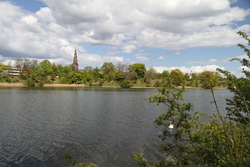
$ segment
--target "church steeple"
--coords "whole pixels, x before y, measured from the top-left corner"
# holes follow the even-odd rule
[[[73,57],[73,62],[72,66],[73,70],[78,70],[78,65],[77,52],[75,47],[74,58]]]

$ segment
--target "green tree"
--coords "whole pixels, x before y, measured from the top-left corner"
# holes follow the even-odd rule
[[[71,73],[72,69],[70,66],[62,66],[60,63],[58,66],[57,64],[58,74],[61,81],[62,76],[63,77],[67,77],[67,76],[69,73],[70,71]]]
[[[67,75],[67,79],[70,84],[82,84],[83,81],[81,80],[83,79],[81,73],[77,71],[73,71],[69,72],[69,74]]]
[[[185,73],[184,76],[184,80],[186,81],[190,81],[190,75],[187,73]]]
[[[222,74],[218,72],[214,72],[214,77],[219,81],[223,81],[225,79],[220,75]]]
[[[7,66],[5,64],[1,63],[0,64],[0,73],[4,72],[6,70]]]
[[[65,77],[61,77],[60,79],[60,83],[63,84],[69,84],[69,82],[67,78]]]
[[[6,70],[8,68],[5,64],[1,63],[0,64],[0,82],[5,82],[6,80],[7,78],[8,80],[8,76]]]
[[[199,78],[197,73],[191,73],[191,77],[190,81],[192,86],[198,87],[199,83]]]
[[[183,79],[184,75],[179,69],[175,69],[171,71],[170,76],[172,83],[177,86],[183,85],[184,80]]]
[[[167,142],[163,144],[163,151],[171,151],[172,160],[168,158],[161,161],[153,165],[154,167],[173,166],[186,166],[184,165],[193,166],[249,166],[250,162],[250,141],[249,102],[249,92],[244,92],[249,90],[249,71],[243,71],[246,77],[244,79],[240,78],[237,78],[229,72],[217,69],[226,76],[229,81],[228,84],[230,90],[234,93],[234,97],[227,102],[229,106],[228,111],[232,111],[233,117],[223,117],[219,110],[214,93],[213,86],[214,84],[212,79],[209,80],[212,97],[212,101],[216,108],[216,113],[209,115],[203,113],[195,112],[191,115],[188,114],[191,104],[180,103],[180,98],[182,95],[182,90],[178,91],[175,93],[171,93],[174,89],[166,85],[161,89],[159,89],[157,94],[149,98],[149,102],[163,103],[168,104],[168,111],[160,115],[156,120],[157,125],[163,127],[161,138],[163,139],[167,139]],[[143,158],[142,154],[137,154],[134,156],[138,165],[143,166],[147,166],[148,162]],[[170,135],[170,130],[166,127],[169,125],[169,121],[174,121],[174,130],[172,131],[174,135]],[[244,65],[249,66],[249,59],[232,59],[240,61]],[[167,143],[171,140],[171,136],[178,140],[176,147],[171,143]],[[244,45],[238,45],[247,52],[249,58],[250,58],[249,51]],[[200,120],[200,116],[209,118],[209,121],[204,122]],[[240,32],[239,34],[248,39],[248,43],[250,44],[249,40],[246,36],[246,34]],[[166,92],[166,88],[170,88]],[[179,114],[175,116],[176,113],[180,113]]]
[[[128,72],[125,78],[127,80],[132,80],[136,81],[138,79],[138,75],[135,71],[131,71],[129,72]]]
[[[122,89],[123,88],[129,88],[133,86],[134,85],[130,82],[132,81],[127,80],[123,80],[125,81],[122,81],[120,85]]]
[[[145,64],[139,63],[134,63],[136,64],[129,65],[129,72],[135,72],[137,74],[138,78],[139,79],[144,78],[145,75],[147,70],[146,69]]]
[[[160,166],[158,167],[167,166],[241,166],[248,166],[250,163],[250,142],[249,144],[250,136],[250,128],[249,123],[243,124],[229,120],[228,118],[222,116],[218,109],[215,97],[213,92],[213,88],[211,88],[212,98],[218,112],[211,115],[211,116],[203,113],[195,112],[191,115],[189,112],[192,108],[191,103],[181,103],[183,89],[175,89],[169,84],[169,86],[165,85],[161,88],[158,88],[158,93],[148,98],[148,102],[155,102],[158,104],[162,103],[168,106],[167,111],[161,114],[155,121],[158,127],[161,127],[162,134],[158,136],[164,141],[162,148],[167,158],[156,163],[151,167]],[[142,154],[135,154],[134,157],[138,166],[148,166],[149,164]],[[210,121],[204,122],[199,119],[201,116],[210,118]],[[173,128],[169,127],[172,123]]]
[[[90,72],[86,69],[84,69],[81,73],[81,78],[83,78],[83,83],[89,82],[92,78],[91,73],[90,75],[91,70]]]
[[[203,86],[205,89],[209,89],[217,85],[218,81],[218,79],[216,79],[213,73],[209,71],[205,71],[203,72],[199,75],[200,81]]]
[[[219,112],[216,116],[212,116],[212,120],[208,122],[194,121],[193,126],[194,130],[191,131],[190,136],[190,149],[193,149],[188,154],[193,155],[192,160],[195,165],[220,166],[249,166],[250,162],[249,160],[250,156],[249,147],[250,149],[249,137],[250,133],[250,129],[249,125],[247,126],[233,122],[222,117]]]
[[[54,62],[51,67],[52,67],[52,78],[56,78],[54,77],[59,76],[59,71],[58,67]]]
[[[228,112],[228,116],[233,120],[246,124],[250,124],[250,72],[245,69],[243,69],[242,73],[246,76],[243,78],[238,78],[234,75],[227,71],[222,70],[220,69],[216,69],[220,72],[225,75],[227,79],[228,89],[232,92],[234,93],[234,97],[230,99],[228,97],[227,100],[226,98],[228,107],[227,108]],[[249,49],[245,46],[241,44],[237,45],[246,52],[247,58],[239,59],[241,58],[234,58],[230,61],[237,61],[241,63],[244,67],[250,68],[250,49]],[[250,40],[247,34],[243,32],[239,31],[238,34],[247,40],[248,46],[250,45]]]
[[[35,85],[35,80],[31,79],[33,78],[28,78],[25,84],[26,85],[29,87],[34,87]]]
[[[168,78],[170,75],[169,71],[165,70],[158,76],[161,78]]]
[[[156,71],[153,67],[151,67],[146,71],[145,76],[145,78],[148,79],[156,79],[158,75]]]
[[[52,65],[50,61],[48,60],[43,60],[43,61],[39,63],[39,65],[37,69],[37,74],[43,76],[51,75],[53,72]]]
[[[114,80],[115,76],[115,69],[116,71],[115,66],[113,63],[109,62],[105,62],[105,64],[104,62],[101,68],[102,73],[105,79],[108,81]]]
[[[123,81],[125,78],[125,72],[120,71],[116,71],[115,76],[115,80],[118,81]]]
[[[97,66],[93,71],[93,78],[97,79],[102,78],[102,76],[100,72],[100,70]]]
[[[45,60],[41,62],[40,62],[38,66],[33,68],[35,69],[32,72],[32,76],[31,76],[32,78],[31,79],[40,84],[39,85],[39,86],[43,86],[46,83],[50,83],[50,81],[49,76],[50,78],[53,72],[52,65],[50,61],[49,60]]]
[[[147,99],[150,103],[165,104],[168,110],[159,115],[155,122],[158,128],[161,128],[161,132],[162,132],[159,136],[164,143],[162,146],[162,149],[167,157],[169,156],[173,157],[172,160],[167,158],[153,165],[155,166],[166,166],[175,164],[178,166],[187,165],[191,164],[190,157],[188,153],[188,140],[187,136],[190,131],[191,127],[190,121],[191,119],[190,111],[192,110],[192,105],[189,103],[182,103],[183,97],[183,91],[185,91],[184,87],[177,90],[174,85],[171,84],[170,80],[166,80],[162,87],[158,87],[156,95],[151,96]],[[145,166],[146,161],[141,154],[136,154],[134,155],[137,164],[143,164],[140,166]],[[174,128],[170,127],[173,126]]]

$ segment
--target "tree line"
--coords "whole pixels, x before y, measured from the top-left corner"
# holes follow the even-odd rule
[[[170,79],[173,84],[177,86],[183,86],[199,87],[210,88],[209,80],[213,80],[214,86],[220,86],[224,83],[225,79],[217,72],[205,71],[201,73],[184,73],[178,69],[176,69],[169,71],[166,70],[161,73],[157,73],[153,66],[146,70],[145,64],[140,63],[130,64],[123,63],[119,63],[115,65],[111,62],[104,62],[100,68],[96,67],[88,66],[81,70],[74,70],[71,65],[67,66],[64,66],[60,64],[51,63],[49,60],[44,60],[38,64],[38,61],[25,58],[19,58],[15,60],[15,65],[13,66],[0,63],[0,82],[6,82],[10,83],[15,82],[21,82],[29,86],[36,86],[34,85],[42,86],[45,84],[55,83],[68,84],[84,84],[88,86],[99,86],[108,85],[126,87],[138,86],[153,87],[158,87],[162,85],[166,79]],[[13,71],[17,71],[19,75],[13,75]]]

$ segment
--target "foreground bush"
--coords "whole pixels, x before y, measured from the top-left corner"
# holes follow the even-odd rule
[[[207,81],[206,80],[207,88],[210,88],[213,100],[211,102],[216,106],[216,112],[211,115],[199,112],[193,112],[192,104],[182,102],[183,98],[182,97],[184,89],[185,88],[177,89],[169,82],[167,82],[158,88],[158,92],[154,95],[149,97],[147,100],[152,103],[163,104],[167,104],[167,111],[163,112],[155,121],[156,125],[160,128],[162,133],[158,136],[163,140],[162,149],[167,158],[153,164],[152,167],[179,166],[240,166],[250,166],[250,84],[250,72],[244,69],[245,78],[237,78],[229,72],[219,69],[217,70],[226,76],[229,90],[234,93],[234,97],[231,99],[226,99],[228,107],[226,109],[228,112],[228,116],[222,116],[217,105],[216,99],[213,88],[215,86],[213,78]],[[239,58],[232,59],[240,62],[244,66],[250,69],[250,50],[243,45],[239,44],[239,45],[247,54],[248,58],[239,59]],[[134,158],[138,166],[142,167],[146,167],[150,165],[141,153],[136,153]],[[237,33],[248,41],[248,45],[250,45],[250,40],[246,34],[242,32]],[[200,120],[200,116],[208,118],[208,122],[203,122]]]

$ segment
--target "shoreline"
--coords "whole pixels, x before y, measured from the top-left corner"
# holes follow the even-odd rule
[[[27,87],[27,86],[21,83],[0,83],[0,87]]]
[[[87,86],[83,84],[44,84],[43,88],[44,87],[88,87],[86,88],[90,87],[94,87],[92,86]],[[26,87],[28,86],[21,83],[0,83],[0,87]],[[122,88],[119,86],[100,86],[100,88]],[[205,88],[199,87],[193,87],[187,86],[184,88],[189,89],[203,89]],[[131,89],[142,88],[147,88],[151,89],[154,88],[158,88],[156,87],[145,87],[141,86],[143,87],[131,87]],[[228,89],[226,88],[216,87],[213,89]]]

